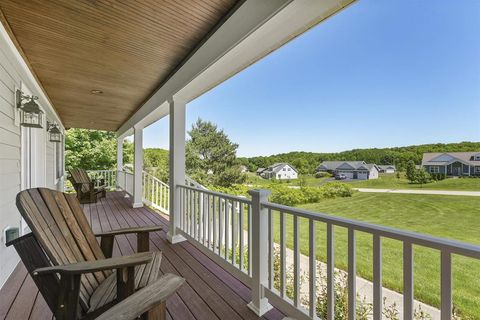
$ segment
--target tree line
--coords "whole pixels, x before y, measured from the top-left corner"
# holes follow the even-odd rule
[[[335,153],[292,152],[268,156],[250,157],[236,157],[238,145],[230,140],[226,133],[211,122],[198,119],[188,132],[188,139],[186,145],[186,166],[187,172],[192,178],[205,185],[228,186],[245,181],[245,175],[240,172],[240,166],[244,165],[252,172],[279,162],[288,162],[297,168],[301,174],[314,173],[319,164],[323,161],[363,161],[380,165],[385,164],[393,164],[404,172],[409,164],[420,164],[424,152],[455,152],[480,151],[480,142],[465,142],[445,144],[429,144],[390,148],[379,148],[357,149]],[[80,129],[69,129],[66,135],[66,169],[78,167],[93,170],[107,170],[116,168],[116,142],[115,133],[111,132]],[[145,148],[144,153],[144,169],[164,181],[168,181],[168,150],[157,148]],[[123,153],[124,164],[133,164],[133,145],[132,141],[124,140]]]
[[[335,153],[321,153],[297,151],[273,155],[269,156],[247,157],[238,158],[239,163],[246,166],[251,172],[255,171],[259,168],[264,168],[279,162],[286,162],[292,164],[302,174],[314,173],[319,164],[324,161],[364,161],[368,163],[374,163],[378,165],[384,165],[391,164],[396,165],[398,169],[404,171],[411,160],[415,164],[421,164],[423,153],[430,152],[463,152],[480,151],[480,142],[461,142],[445,144],[441,143],[433,144],[416,145],[401,147],[356,149]]]

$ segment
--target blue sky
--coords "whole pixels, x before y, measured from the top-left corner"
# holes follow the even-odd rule
[[[360,0],[359,2],[321,24],[187,105],[187,129],[198,117],[217,123],[229,136],[231,140],[239,144],[238,156],[267,155],[292,151],[332,152],[365,147],[383,147],[442,142],[480,141],[480,0],[445,0]],[[168,148],[168,119],[163,119],[145,130],[144,146]]]

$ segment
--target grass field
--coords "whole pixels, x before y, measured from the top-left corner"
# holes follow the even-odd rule
[[[396,174],[380,174],[378,179],[351,182],[353,187],[364,188],[397,189],[411,189],[452,190],[475,191],[480,191],[480,178],[450,178],[439,181],[429,183],[424,185],[414,184],[410,184],[408,180],[402,175],[400,179],[396,179]]]
[[[393,227],[476,244],[480,244],[480,197],[395,194],[374,194],[356,193],[353,197],[327,200],[314,204],[302,205],[301,208]],[[461,257],[453,256],[454,304],[462,313],[474,319],[480,319],[480,261]],[[438,251],[414,246],[415,270],[415,298],[435,306],[439,306],[439,272],[440,256]],[[383,285],[402,293],[402,244],[397,241],[385,239],[381,241],[383,246]],[[372,280],[372,236],[360,232],[357,236],[357,266],[359,275]],[[336,267],[347,270],[347,229],[335,227],[335,251]],[[323,224],[317,223],[317,257],[325,262],[326,256],[326,229]],[[308,255],[308,222],[301,218],[301,249],[303,254]],[[287,245],[292,248],[293,238],[292,217],[287,214]],[[278,214],[276,218],[276,241],[278,241]]]

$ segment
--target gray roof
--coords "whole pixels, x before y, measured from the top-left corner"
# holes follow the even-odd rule
[[[265,171],[277,173],[281,171],[283,167],[287,165],[291,167],[295,172],[298,172],[295,167],[294,168],[291,164],[285,163],[276,163],[270,166],[263,170]]]
[[[389,169],[390,168],[396,170],[396,169],[395,165],[378,165],[379,168],[383,170]]]
[[[367,164],[363,161],[325,161],[321,163],[317,169],[318,170],[337,170],[339,167],[343,169],[355,169],[361,166]]]
[[[317,170],[327,170],[331,171],[340,170],[366,170],[370,171],[375,167],[378,171],[378,168],[376,164],[368,164],[363,161],[323,161],[317,168]]]
[[[476,152],[460,152],[438,153],[423,153],[422,164],[423,166],[428,165],[448,165],[455,162],[459,162],[468,165],[480,165],[480,160],[474,160],[474,156],[480,156],[480,151]]]
[[[344,164],[346,164],[355,168],[366,163],[363,161],[323,161],[317,168],[317,170],[335,170],[340,166]]]

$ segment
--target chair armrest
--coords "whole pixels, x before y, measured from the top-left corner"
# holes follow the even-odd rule
[[[100,320],[114,319],[121,320],[130,320],[135,319],[153,308],[163,303],[182,286],[185,281],[185,279],[172,274],[165,274],[154,282],[143,288],[109,309],[98,317],[95,319]]]
[[[94,235],[98,237],[109,236],[113,236],[126,234],[137,233],[142,233],[158,231],[162,230],[162,226],[148,226],[144,227],[141,227],[125,228],[108,231],[99,233],[97,233]]]
[[[153,253],[149,252],[145,252],[143,253],[139,253],[132,255],[92,261],[88,261],[63,265],[40,268],[34,270],[33,274],[34,276],[39,275],[55,273],[70,275],[90,273],[106,270],[119,269],[125,268],[148,263],[153,259]]]
[[[145,252],[149,251],[149,236],[150,232],[162,230],[162,227],[158,226],[148,226],[146,227],[140,227],[126,228],[109,231],[95,234],[96,237],[101,237],[101,249],[104,254],[107,258],[111,257],[113,252],[114,237],[117,235],[121,235],[135,233],[137,234],[137,252]]]

